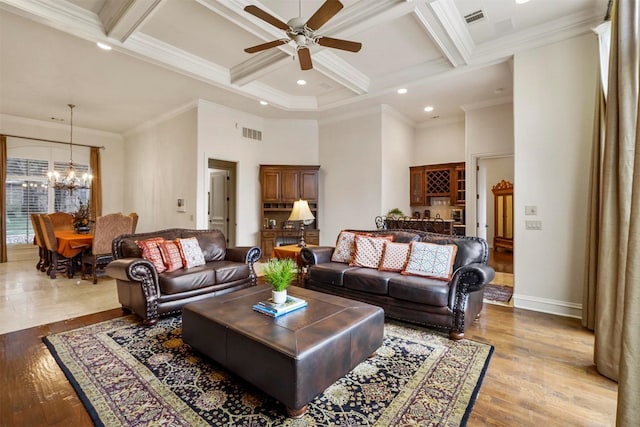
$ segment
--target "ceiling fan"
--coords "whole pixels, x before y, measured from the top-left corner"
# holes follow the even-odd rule
[[[323,46],[357,53],[362,47],[361,43],[319,35],[315,32],[343,8],[343,4],[337,0],[326,0],[318,10],[305,23],[301,16],[290,19],[286,24],[282,21],[254,5],[245,6],[244,10],[249,13],[278,28],[285,31],[288,38],[279,39],[244,49],[246,53],[257,53],[293,41],[297,50],[301,69],[308,70],[313,68],[309,47],[317,44]]]

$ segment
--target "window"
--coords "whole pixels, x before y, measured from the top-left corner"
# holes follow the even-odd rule
[[[81,202],[86,204],[89,197],[89,190],[75,190],[72,195],[68,190],[57,190],[49,187],[47,176],[49,168],[49,161],[42,160],[14,158],[8,157],[7,162],[7,176],[5,184],[6,190],[6,226],[7,244],[25,244],[33,242],[34,233],[32,227],[30,216],[33,213],[44,213],[57,211],[70,212],[76,212]],[[54,168],[63,174],[69,163],[61,162],[54,162]],[[88,165],[73,165],[80,174],[88,171]],[[53,197],[53,209],[49,209],[50,203],[50,197]]]

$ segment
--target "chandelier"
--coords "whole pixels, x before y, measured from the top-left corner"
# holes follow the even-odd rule
[[[70,149],[70,158],[68,167],[63,175],[54,170],[47,173],[51,186],[56,189],[68,190],[72,193],[75,189],[89,189],[93,176],[85,172],[80,178],[75,169],[73,161],[73,108],[76,106],[72,104],[68,104],[70,111],[70,139],[69,143]]]

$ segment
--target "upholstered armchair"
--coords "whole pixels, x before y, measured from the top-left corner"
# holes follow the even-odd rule
[[[133,218],[128,215],[124,215],[120,213],[114,213],[98,217],[95,222],[94,235],[92,246],[90,251],[85,251],[82,256],[82,279],[86,279],[90,275],[92,276],[93,284],[97,284],[97,270],[106,266],[113,260],[112,253],[112,241],[119,235],[132,233],[133,227]]]

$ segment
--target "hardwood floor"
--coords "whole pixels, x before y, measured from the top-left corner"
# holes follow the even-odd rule
[[[502,250],[496,250],[490,247],[488,265],[494,268],[496,272],[508,273],[513,274],[513,252]]]
[[[615,426],[617,384],[596,373],[593,363],[593,334],[581,327],[579,320],[499,306],[485,305],[480,320],[467,331],[467,338],[492,344],[495,351],[467,426]],[[0,426],[85,426],[91,424],[89,416],[69,383],[42,341],[43,336],[120,316],[122,311],[115,309],[99,313],[1,335],[0,340],[0,400],[2,408],[0,412]]]

